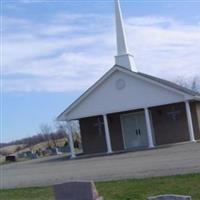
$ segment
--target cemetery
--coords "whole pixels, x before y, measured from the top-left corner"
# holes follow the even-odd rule
[[[200,187],[199,182],[200,178],[200,174],[189,174],[191,175],[175,176],[167,177],[151,178],[135,180],[112,181],[108,182],[96,182],[95,186],[100,196],[105,200],[190,200],[190,196],[192,196],[192,200],[199,200],[200,192]],[[0,190],[0,199],[13,200],[55,200],[55,188],[51,187],[38,187],[30,188],[14,189]],[[165,198],[153,199],[154,196],[159,196],[164,194],[174,194],[175,198],[167,199]],[[66,200],[64,199],[58,199],[61,200]],[[179,197],[183,196],[183,198]],[[195,187],[192,186],[195,185]],[[169,195],[167,196],[173,196]]]
[[[168,81],[140,72],[134,62],[134,57],[129,53],[126,41],[125,29],[119,0],[115,0],[115,9],[117,48],[117,54],[114,66],[109,70],[92,86],[61,113],[55,120],[69,124],[69,130],[66,138],[62,141],[62,145],[57,145],[56,140],[48,138],[44,147],[39,143],[5,156],[5,161],[10,164],[0,166],[1,176],[2,181],[0,187],[0,199],[5,200],[103,200],[200,200],[200,115],[200,93]],[[74,135],[72,124],[76,120],[81,128],[77,139]],[[20,160],[28,160],[28,162],[14,163]]]
[[[11,162],[16,162],[27,161],[29,160],[43,158],[51,156],[58,156],[65,155],[66,157],[70,155],[70,148],[68,140],[66,136],[64,138],[56,140],[53,143],[51,140],[47,142],[40,142],[36,144],[31,146],[21,145],[21,147],[20,148],[16,147],[12,149],[12,151],[8,150],[12,147],[8,146],[3,148],[0,148],[0,164],[7,164]],[[77,139],[77,133],[75,133],[74,140],[74,146],[76,150],[77,154],[81,154],[82,152],[80,141],[80,139]]]

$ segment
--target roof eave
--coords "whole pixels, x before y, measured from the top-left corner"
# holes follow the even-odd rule
[[[200,101],[200,96],[194,96],[194,99],[198,101]]]

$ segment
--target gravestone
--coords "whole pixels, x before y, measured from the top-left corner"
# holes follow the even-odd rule
[[[95,186],[94,183],[90,182],[69,182],[67,183],[59,184],[54,186],[54,192],[55,200],[103,200],[103,198],[99,196]]]
[[[17,157],[20,158],[26,158],[26,153],[24,152],[19,152],[18,154],[17,152]]]
[[[8,162],[15,162],[16,160],[16,156],[12,155],[8,155],[10,156],[6,156],[5,160]]]
[[[56,147],[51,149],[52,153],[52,155],[61,155],[62,153],[62,151],[61,153],[57,147]]]
[[[26,151],[25,154],[26,154],[26,158],[33,159],[37,158],[36,154],[32,151]]]
[[[189,196],[175,195],[162,195],[158,196],[152,197],[147,198],[147,200],[191,200],[191,197]]]
[[[68,145],[66,146],[60,147],[60,152],[65,153],[69,153],[70,151],[70,146]]]

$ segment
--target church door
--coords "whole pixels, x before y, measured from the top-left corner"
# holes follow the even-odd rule
[[[145,117],[144,112],[136,112],[138,113],[133,113],[125,114],[121,116],[121,121],[123,134],[124,140],[124,145],[125,149],[130,149],[135,148],[144,147],[148,146],[148,141],[146,125],[145,121]]]

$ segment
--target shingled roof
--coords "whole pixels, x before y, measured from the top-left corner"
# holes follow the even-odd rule
[[[196,96],[196,95],[199,96],[200,94],[200,93],[197,92],[187,88],[179,85],[173,82],[165,80],[165,79],[158,78],[147,74],[141,73],[140,72],[137,74],[141,74],[140,75],[145,77],[151,79],[160,83],[168,86],[181,91],[191,95]]]
[[[195,96],[199,96],[200,98],[200,93],[199,93],[195,91],[179,85],[173,82],[163,79],[153,76],[149,75],[144,73],[131,71],[133,73],[144,77],[150,79],[159,83],[175,89],[190,95]],[[114,66],[122,68],[126,70],[127,70],[127,69],[121,66],[117,65]],[[130,71],[129,69],[128,71]]]

